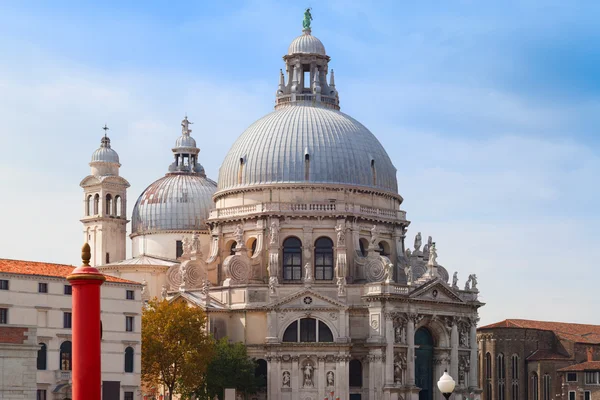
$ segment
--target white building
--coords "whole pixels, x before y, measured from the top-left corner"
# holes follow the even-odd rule
[[[443,398],[434,384],[446,368],[457,381],[456,397],[478,396],[476,326],[479,306],[476,274],[470,275],[463,289],[459,288],[457,273],[450,282],[449,272],[437,262],[437,251],[444,248],[416,234],[412,250],[405,244],[409,223],[401,207],[403,199],[398,190],[396,170],[383,146],[367,128],[341,111],[338,91],[323,43],[312,34],[308,17],[302,34],[293,40],[283,58],[286,70],[280,72],[274,110],[251,125],[232,146],[220,167],[218,184],[208,178],[198,160],[199,153],[186,116],[182,123],[182,133],[172,150],[175,158],[166,175],[150,185],[138,198],[132,214],[132,258],[126,260],[118,250],[126,247],[122,226],[127,217],[115,210],[114,198],[125,199],[126,181],[118,176],[119,160],[106,137],[92,158],[92,174],[83,181],[85,209],[84,234],[98,260],[111,260],[98,267],[105,273],[144,283],[147,297],[182,298],[207,311],[211,333],[248,344],[250,354],[259,360],[259,372],[268,378],[263,392],[250,398],[317,400],[332,395],[341,399],[431,400]],[[107,221],[116,224],[99,226]]]
[[[36,343],[37,357],[25,372],[37,371],[36,387],[37,395],[33,392],[32,396],[22,398],[34,400],[71,399],[71,312],[72,308],[71,287],[65,277],[73,271],[73,266],[14,260],[0,259],[0,327],[31,327],[33,332],[37,331],[37,338],[29,335],[27,343]],[[101,314],[103,333],[101,346],[102,360],[103,399],[122,399],[127,400],[140,399],[141,341],[141,284],[109,276],[101,288]],[[1,359],[7,350],[0,346]]]

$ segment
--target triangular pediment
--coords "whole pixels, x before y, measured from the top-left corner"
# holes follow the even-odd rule
[[[99,179],[96,177],[92,175],[90,175],[86,177],[80,182],[80,186],[83,187],[97,185],[101,183]]]
[[[310,288],[304,288],[281,299],[276,300],[265,306],[266,308],[283,310],[281,309],[308,309],[306,308],[315,309],[337,309],[346,308],[346,305],[330,297],[324,295]]]
[[[418,300],[436,301],[458,303],[464,303],[464,300],[459,297],[449,286],[439,279],[437,278],[428,282],[417,288],[409,296],[410,298]]]

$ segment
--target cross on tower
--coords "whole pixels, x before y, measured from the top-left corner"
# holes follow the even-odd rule
[[[105,132],[105,137],[107,137],[107,132],[109,129],[105,123],[105,126],[102,128]]]

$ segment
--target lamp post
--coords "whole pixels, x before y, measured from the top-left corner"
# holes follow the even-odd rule
[[[439,389],[442,393],[444,397],[448,400],[455,388],[455,382],[451,376],[447,373],[447,370],[445,370],[444,373],[437,383]]]

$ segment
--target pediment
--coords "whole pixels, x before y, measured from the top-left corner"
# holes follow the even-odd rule
[[[409,298],[420,300],[434,301],[458,303],[465,303],[447,284],[437,278],[428,282],[419,287],[409,295]]]
[[[333,309],[339,309],[346,308],[346,305],[330,297],[326,296],[311,288],[305,288],[283,298],[270,303],[265,306],[266,308],[283,310],[284,309]]]
[[[96,185],[100,184],[101,182],[98,178],[92,175],[90,175],[86,177],[80,182],[80,186],[82,187]]]

